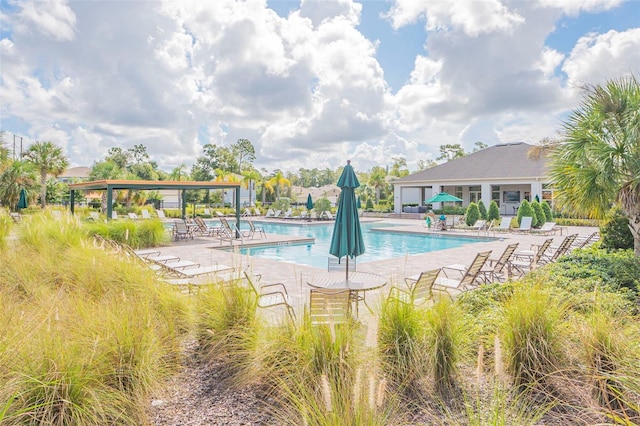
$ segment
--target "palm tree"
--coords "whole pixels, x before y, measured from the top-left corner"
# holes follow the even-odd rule
[[[260,179],[260,175],[258,171],[254,169],[250,169],[243,171],[243,181],[248,189],[249,191],[249,206],[253,205],[252,204],[252,183],[259,180]]]
[[[126,172],[119,167],[117,163],[111,160],[99,162],[93,165],[89,175],[89,179],[94,180],[116,179],[124,176]],[[101,207],[103,212],[107,213],[107,191],[102,191],[101,200]],[[117,194],[113,194],[114,199]]]
[[[268,181],[271,186],[275,187],[276,193],[276,199],[279,199],[280,195],[280,187],[290,187],[291,183],[288,179],[284,177],[283,173],[279,169],[272,178]]]
[[[368,184],[374,188],[376,192],[376,204],[379,203],[382,188],[386,187],[387,183],[386,179],[387,173],[384,167],[376,166],[372,168],[369,179]]]
[[[38,185],[36,181],[36,174],[32,164],[25,161],[16,160],[10,163],[0,174],[0,203],[8,205],[11,210],[15,210],[19,199],[21,190],[25,189],[29,198],[29,193],[34,194]]]
[[[67,167],[69,163],[63,152],[62,148],[49,141],[43,142],[36,141],[27,151],[24,155],[30,162],[34,164],[40,175],[40,198],[42,210],[46,207],[46,185],[47,175],[59,176]]]
[[[640,86],[637,77],[628,77],[609,81],[603,85],[588,88],[586,95],[579,108],[572,113],[564,124],[563,140],[559,141],[552,153],[551,174],[557,188],[557,200],[561,205],[574,211],[587,214],[593,217],[602,217],[611,207],[613,203],[618,203],[629,219],[629,226],[634,238],[634,254],[640,257]]]

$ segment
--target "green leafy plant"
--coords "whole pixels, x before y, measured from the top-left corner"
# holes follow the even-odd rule
[[[491,221],[491,220],[498,221],[500,220],[500,214],[498,205],[495,200],[492,200],[489,206],[488,214],[487,219]]]
[[[621,209],[614,207],[609,213],[605,222],[601,227],[600,230],[602,238],[602,247],[609,249],[628,249],[634,247],[634,243],[633,236],[629,227],[629,221],[627,217]]]
[[[539,202],[534,200],[531,204],[531,208],[532,208],[535,214],[535,219],[536,219],[535,223],[532,223],[532,226],[539,227],[541,227],[547,220],[544,212]]]
[[[544,200],[540,203],[545,216],[547,222],[555,220],[554,219],[552,211],[552,210],[549,204],[546,200]]]
[[[522,220],[522,217],[532,217],[532,224],[536,223],[537,222],[537,218],[535,217],[535,213],[530,203],[526,200],[523,200],[518,209],[517,214],[518,225],[520,225]]]
[[[465,215],[465,223],[469,226],[473,226],[476,222],[476,221],[480,219],[480,212],[476,203],[472,202],[468,205]]]
[[[481,199],[478,203],[478,207],[481,219],[486,220],[488,219],[488,213],[486,207]]]

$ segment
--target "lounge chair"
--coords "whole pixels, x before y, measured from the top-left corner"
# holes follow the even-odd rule
[[[139,218],[136,213],[132,212],[130,212],[129,214],[128,212],[128,217],[133,220],[138,220]]]
[[[507,246],[501,256],[497,259],[488,259],[487,262],[481,272],[486,282],[503,282],[510,277],[510,262],[519,244],[518,242]]]
[[[271,208],[269,208],[266,213],[265,216],[265,218],[269,218],[274,217],[275,213]]]
[[[550,246],[553,241],[553,238],[549,238],[544,241],[537,250],[525,250],[514,253],[514,259],[510,262],[511,270],[517,272],[521,276],[530,271],[538,267]]]
[[[235,224],[231,225],[227,220],[227,219],[222,217],[220,220],[221,224],[221,228],[218,233],[219,240],[221,245],[224,241],[228,241],[231,245],[236,238],[237,240],[237,236],[244,237],[245,235],[238,230]]]
[[[282,210],[276,210],[273,215],[272,218],[280,218],[281,213],[282,215]]]
[[[250,209],[246,207],[241,215],[243,217],[251,217],[252,215],[252,213]]]
[[[262,217],[262,214],[260,210],[256,207],[254,209],[254,216],[260,217],[261,215]]]
[[[502,217],[500,222],[498,226],[496,227],[492,227],[490,230],[494,231],[494,235],[497,232],[510,232],[511,230],[511,222],[512,218],[510,217]]]
[[[536,229],[535,228],[530,230],[531,234],[535,234],[547,235],[554,234],[561,229],[557,227],[556,226],[556,222],[545,222],[540,228]]]
[[[151,216],[149,211],[145,209],[142,209],[141,212],[142,218],[145,219],[151,219]]]
[[[433,288],[439,290],[448,292],[452,296],[458,293],[469,290],[479,285],[479,279],[480,273],[491,253],[491,251],[487,251],[485,252],[479,252],[469,266],[467,267],[457,264],[449,265],[441,268],[446,277],[439,277],[437,278]],[[461,279],[453,279],[448,277],[447,270],[452,270],[462,274]]]
[[[194,218],[195,226],[193,228],[193,232],[198,234],[201,236],[209,236],[207,237],[215,236],[219,231],[221,227],[211,227],[207,225],[201,217],[197,216]]]
[[[284,214],[282,218],[285,219],[291,219],[293,214],[293,211],[290,207]]]
[[[486,222],[487,224],[486,220],[478,220],[471,226],[465,225],[467,224],[463,222],[462,224],[456,225],[455,229],[464,230],[476,231],[479,232],[483,230],[487,227]]]
[[[256,226],[252,220],[249,220],[248,223],[250,228],[250,232],[249,237],[253,239],[256,233],[262,238],[262,237],[267,238],[266,233],[263,227],[261,226]]]
[[[556,261],[560,257],[569,252],[570,248],[574,242],[578,235],[579,234],[572,234],[565,237],[559,246],[556,248],[551,247],[551,255],[544,255],[540,260],[541,263],[548,263]]]
[[[338,290],[316,289],[310,289],[310,302],[309,309],[310,321],[312,325],[327,325],[331,326],[347,322],[350,317],[350,305],[351,299],[349,290]]]
[[[116,220],[120,218],[119,217],[117,211],[113,210],[111,216],[112,220]]]
[[[328,220],[334,220],[334,218],[331,212],[329,211],[323,211],[321,215],[321,218],[326,218]]]
[[[164,211],[162,209],[158,209],[157,211],[156,209],[156,213],[159,219],[166,219],[166,217]]]
[[[20,213],[14,212],[10,212],[10,216],[15,223],[19,223],[21,221],[22,217]]]
[[[526,216],[521,218],[521,220],[519,228],[514,229],[514,232],[523,233],[528,233],[531,231],[532,227],[532,217],[531,217]]]
[[[312,220],[317,220],[318,218],[317,214],[315,210],[312,210],[310,213],[309,219]]]
[[[255,275],[250,273],[245,270],[244,274],[248,284],[251,289],[255,294],[257,298],[257,306],[261,308],[270,308],[280,306],[284,306],[286,309],[291,321],[295,323],[296,316],[287,289],[283,283],[260,284],[261,275]]]
[[[211,217],[212,216],[211,211],[209,208],[205,208],[203,211],[203,214],[209,217]]]
[[[302,210],[304,211],[301,211],[300,215],[296,216],[295,218],[300,220],[304,220],[308,219],[308,214],[307,210]]]
[[[581,249],[585,248],[599,240],[599,235],[601,234],[597,231],[587,236],[578,236],[574,241],[570,248],[570,252],[577,249]]]
[[[90,219],[97,222],[98,221],[100,221],[100,216],[98,212],[92,211],[90,212],[89,213],[89,219]]]
[[[433,302],[433,286],[441,270],[442,269],[436,269],[420,273],[418,277],[409,277],[405,278],[405,282],[408,288],[404,289],[393,286],[390,289],[387,301],[392,301],[396,300],[402,303],[417,306],[422,305],[428,302]]]

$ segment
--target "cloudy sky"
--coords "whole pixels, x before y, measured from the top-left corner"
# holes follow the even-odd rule
[[[563,119],[579,102],[581,87],[640,71],[640,0],[432,0],[354,1],[205,0],[131,1],[0,0],[0,128],[6,131],[5,138],[12,146],[13,135],[22,136],[25,146],[36,140],[50,140],[64,147],[73,165],[90,165],[103,158],[110,147],[129,148],[143,143],[161,168],[168,171],[181,164],[192,165],[206,143],[229,145],[241,138],[249,139],[257,149],[256,167],[294,171],[301,167],[336,168],[350,158],[357,169],[367,170],[376,165],[390,165],[394,156],[405,156],[412,171],[417,161],[437,158],[440,145],[460,143],[469,151],[478,140],[490,145],[516,141],[534,142],[557,135]]]

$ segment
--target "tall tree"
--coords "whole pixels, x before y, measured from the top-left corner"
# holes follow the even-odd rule
[[[41,206],[44,210],[46,206],[47,175],[51,175],[55,177],[59,176],[67,167],[69,163],[63,152],[62,148],[49,141],[41,142],[35,141],[23,155],[33,164],[39,173],[40,181],[40,196]]]
[[[417,161],[417,171],[425,170],[425,169],[433,167],[437,165],[437,162],[431,159],[428,160],[422,159]]]
[[[387,175],[386,169],[380,166],[374,166],[371,170],[369,178],[368,184],[375,189],[376,197],[376,203],[379,203],[381,196],[382,190],[386,187],[387,183],[386,177]]]
[[[243,171],[243,181],[249,191],[249,205],[252,206],[252,191],[253,183],[258,181],[260,179],[260,175],[258,171],[252,168],[251,169],[247,169]]]
[[[446,144],[440,146],[440,156],[435,159],[438,160],[444,160],[448,161],[452,160],[456,158],[462,157],[466,154],[464,150],[460,144]]]
[[[614,203],[618,203],[629,219],[629,226],[634,239],[634,254],[640,257],[640,85],[638,79],[632,76],[608,81],[604,84],[586,88],[586,93],[579,107],[573,111],[564,124],[563,137],[557,144],[552,152],[551,175],[555,184],[556,191],[554,195],[559,204],[569,209],[595,217],[603,217]]]
[[[123,177],[126,173],[125,169],[120,168],[117,162],[110,160],[94,163],[89,174],[89,179],[96,180],[117,179]],[[101,203],[102,210],[105,214],[107,211],[107,192],[102,190]],[[118,194],[114,194],[115,197]]]
[[[474,153],[483,149],[487,148],[488,146],[487,144],[480,141],[478,141],[474,143],[474,147],[472,151],[472,153]]]
[[[393,161],[389,175],[399,177],[404,177],[408,175],[409,171],[407,167],[407,163],[406,159],[402,156],[393,156],[392,159]]]
[[[241,174],[243,170],[242,165],[244,160],[251,165],[255,159],[255,149],[251,142],[247,139],[238,139],[236,143],[232,145],[231,149],[234,154],[238,160],[238,170],[228,170],[231,171],[235,171],[240,174]]]

